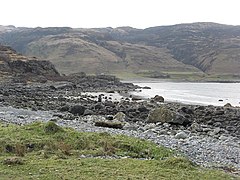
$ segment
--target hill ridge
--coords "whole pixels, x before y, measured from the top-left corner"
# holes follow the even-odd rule
[[[131,27],[103,28],[93,28],[89,29],[83,28],[56,27],[48,28],[15,28],[11,31],[4,30],[4,26],[0,26],[0,43],[11,46],[18,51],[26,55],[35,56],[49,60],[58,68],[61,73],[64,73],[84,71],[91,74],[100,73],[120,74],[124,71],[123,73],[142,74],[149,74],[153,73],[158,74],[176,72],[187,72],[213,74],[223,74],[240,75],[240,60],[238,57],[240,50],[240,26],[225,25],[211,22],[198,22],[194,23],[179,24],[167,26],[159,26],[142,29],[136,29]]]

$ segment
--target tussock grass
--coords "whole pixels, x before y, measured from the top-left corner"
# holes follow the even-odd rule
[[[97,156],[109,155],[128,156],[134,158],[141,158],[162,159],[173,155],[174,152],[166,148],[162,147],[157,147],[154,143],[147,141],[120,135],[116,136],[112,136],[107,133],[94,133],[78,132],[70,128],[63,128],[57,125],[53,122],[43,123],[39,122],[23,126],[11,125],[6,126],[8,127],[0,127],[0,153],[4,154],[5,153],[14,154],[18,156],[22,156],[29,152],[36,151],[34,152],[45,151],[53,154],[57,151],[60,151],[66,155],[81,155],[81,154]]]
[[[203,169],[195,165],[184,157],[175,157],[175,152],[169,149],[162,147],[157,147],[154,143],[147,141],[120,135],[114,136],[107,133],[88,133],[78,132],[70,128],[63,128],[58,126],[52,122],[47,123],[35,123],[23,126],[11,125],[0,125],[0,179],[92,179],[182,179],[234,179],[238,179],[220,171]],[[103,156],[105,155],[114,155],[132,157],[130,158],[110,159],[92,158],[96,156]],[[91,155],[91,158],[82,158],[81,154]],[[147,158],[148,160],[138,158]]]

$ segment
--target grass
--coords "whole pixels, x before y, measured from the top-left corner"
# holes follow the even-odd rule
[[[36,152],[43,151],[49,154],[54,154],[57,150],[67,155],[73,155],[90,154],[94,156],[112,155],[125,156],[129,156],[133,158],[147,158],[162,159],[171,156],[173,152],[163,147],[158,147],[153,143],[146,141],[142,140],[119,135],[117,136],[112,136],[107,133],[90,133],[78,132],[70,128],[62,128],[58,126],[53,122],[49,122],[45,124],[43,123],[34,123],[29,125],[23,126],[9,125],[6,127],[0,127],[0,153],[7,153],[14,154],[20,156],[24,156],[26,153],[34,151]]]
[[[118,77],[122,80],[155,80],[160,79],[172,81],[179,81],[202,82],[214,81],[218,82],[222,82],[227,81],[225,82],[235,81],[239,81],[240,75],[224,74],[206,74],[202,72],[191,72],[185,71],[187,72],[169,71],[163,71],[159,74],[167,75],[170,77],[166,78],[149,78],[153,75],[152,73],[154,72],[150,71],[142,71],[138,73],[131,73],[121,72],[113,74],[114,75]]]
[[[47,123],[35,123],[23,126],[0,124],[0,179],[92,179],[182,179],[233,179],[233,177],[223,172],[215,170],[209,170],[198,167],[183,157],[176,157],[175,151],[162,147],[157,147],[154,143],[147,141],[120,135],[114,136],[104,133],[88,133],[78,132],[69,128],[63,128],[58,126],[52,122]],[[105,156],[103,155],[130,157],[132,158],[108,159],[95,158],[97,156]],[[87,155],[91,155],[91,158],[81,158],[82,154]],[[138,158],[147,158],[148,160]]]

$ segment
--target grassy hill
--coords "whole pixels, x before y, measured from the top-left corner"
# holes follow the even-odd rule
[[[65,27],[59,28],[20,28],[6,27],[2,26],[0,29],[0,43],[9,45],[24,54],[30,56],[35,56],[39,58],[49,60],[54,63],[61,73],[70,74],[68,73],[83,71],[92,74],[101,73],[116,74],[120,76],[133,76],[164,77],[164,75],[179,74],[187,73],[186,77],[193,74],[197,74],[200,78],[204,75],[223,76],[223,75],[240,78],[240,59],[238,58],[240,53],[240,26],[232,26],[213,23],[193,23],[191,24],[182,24],[170,26],[162,26],[143,29],[135,29],[130,27],[108,28],[80,29],[74,29]]]

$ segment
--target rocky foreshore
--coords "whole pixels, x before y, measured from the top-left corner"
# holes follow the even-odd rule
[[[240,109],[230,106],[224,107],[188,105],[173,103],[164,103],[164,97],[158,96],[150,100],[141,100],[141,98],[129,95],[128,92],[137,88],[132,84],[125,84],[112,77],[102,75],[98,77],[82,77],[80,83],[77,77],[75,81],[66,81],[46,83],[40,83],[24,84],[20,83],[0,84],[0,118],[3,122],[21,124],[29,123],[35,121],[54,121],[61,125],[72,127],[80,131],[107,132],[117,134],[123,134],[147,139],[155,142],[158,144],[178,150],[187,156],[194,162],[203,166],[218,167],[224,168],[232,171],[239,172],[240,168]]]

